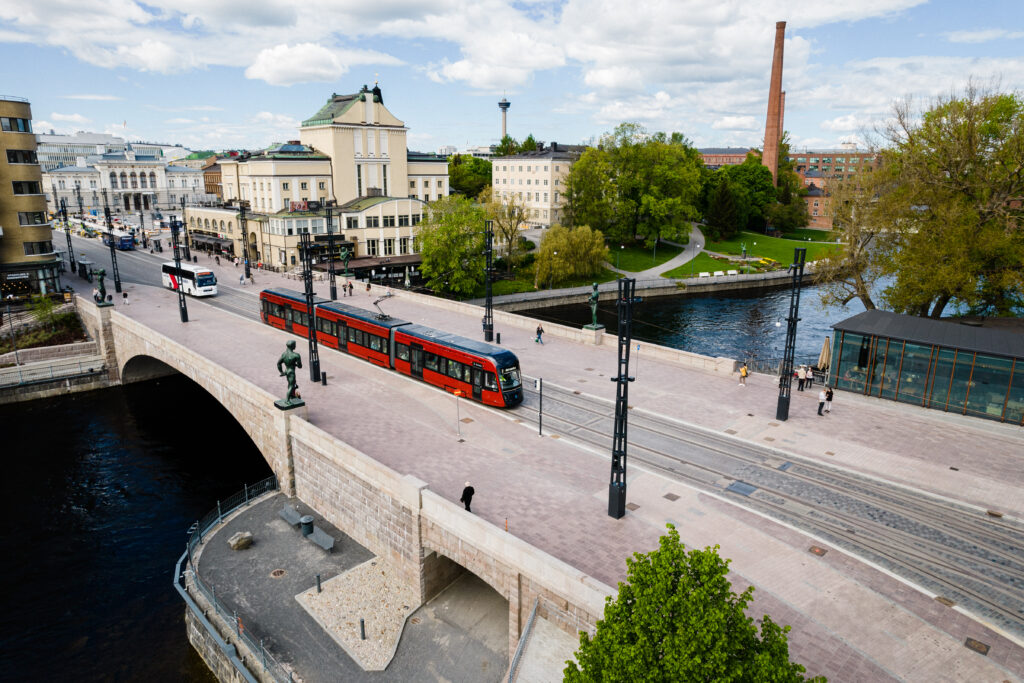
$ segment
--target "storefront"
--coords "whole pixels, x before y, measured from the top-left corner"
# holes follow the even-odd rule
[[[873,310],[857,315],[834,325],[832,383],[839,389],[945,411],[1017,424],[1024,424],[1024,325],[993,326],[993,320],[982,324],[936,320]]]
[[[32,263],[0,264],[0,299],[27,297],[37,294],[45,294],[60,291],[60,274],[62,262],[57,260],[47,263]]]

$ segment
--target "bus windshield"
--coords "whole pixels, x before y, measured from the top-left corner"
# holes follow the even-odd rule
[[[520,374],[518,366],[512,366],[514,367],[503,368],[499,370],[499,378],[503,389],[509,389],[514,388],[520,385]]]
[[[215,286],[217,282],[215,275],[209,272],[198,273],[196,280],[197,286],[202,287],[208,287]]]

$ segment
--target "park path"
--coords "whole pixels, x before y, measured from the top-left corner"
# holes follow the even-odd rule
[[[683,246],[683,251],[664,263],[642,271],[634,272],[616,268],[608,263],[604,264],[607,269],[623,274],[634,276],[638,279],[649,279],[658,277],[662,274],[688,262],[697,256],[706,242],[705,238],[697,224],[692,224],[689,243],[685,246],[663,240],[663,242],[674,246]]]

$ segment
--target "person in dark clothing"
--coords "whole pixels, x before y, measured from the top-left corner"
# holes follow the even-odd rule
[[[348,286],[349,292],[349,296],[353,296],[354,294],[354,284],[350,281]]]
[[[833,390],[831,386],[826,387],[826,395],[824,411],[826,413],[831,413],[831,406],[833,398]]]
[[[464,503],[466,511],[471,511],[471,500],[475,493],[474,489],[469,481],[466,481],[465,484],[460,501]]]
[[[542,325],[539,323],[536,329],[536,333],[535,342],[543,344],[542,336],[544,332]]]

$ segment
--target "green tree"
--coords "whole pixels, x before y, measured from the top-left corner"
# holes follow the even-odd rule
[[[496,243],[503,246],[506,266],[506,272],[511,273],[512,267],[518,261],[524,245],[520,240],[520,231],[526,220],[527,212],[522,200],[515,192],[509,193],[509,198],[502,198],[499,191],[493,191],[489,185],[480,194],[477,200],[483,207],[486,213],[486,217],[492,221]]]
[[[520,149],[519,143],[512,137],[506,134],[501,140],[494,150],[494,156],[497,157],[511,156],[519,153]]]
[[[618,214],[618,197],[610,155],[607,150],[592,147],[586,149],[580,157],[572,166],[564,181],[564,195],[563,218],[567,226],[589,225],[605,234],[611,241],[620,242],[633,238],[619,231],[619,227],[615,220]]]
[[[910,101],[897,102],[890,124],[882,131],[887,147],[882,152],[875,191],[879,217],[878,267],[894,280],[881,294],[886,306],[894,311],[938,318],[950,303],[960,304],[977,313],[1005,316],[1019,314],[1024,306],[1024,234],[1020,201],[1024,191],[1024,102],[1019,95],[982,91],[970,84],[962,94],[938,98],[924,113],[914,110]]]
[[[819,257],[815,270],[815,280],[822,284],[821,299],[824,305],[845,305],[856,298],[869,310],[877,308],[872,294],[882,273],[876,255],[876,241],[881,229],[879,222],[881,218],[875,198],[875,184],[878,175],[870,172],[855,175],[829,184],[830,203],[829,210],[834,232],[840,233],[841,237],[838,249]]]
[[[41,323],[53,329],[56,327],[55,323],[57,315],[56,313],[58,306],[51,297],[41,294],[32,295],[31,301],[28,306],[34,318]]]
[[[419,225],[416,237],[418,248],[422,255],[422,271],[427,280],[427,284],[433,291],[460,296],[469,296],[483,282],[485,265],[484,246],[484,227],[485,213],[483,208],[475,205],[472,201],[458,194],[436,200],[429,204],[424,221]]]
[[[535,262],[535,287],[554,286],[571,279],[585,278],[598,274],[608,257],[608,251],[603,234],[585,225],[578,225],[571,228],[556,224],[545,232],[538,250]]]
[[[455,154],[449,158],[449,184],[453,190],[467,197],[477,197],[485,187],[491,183],[492,165],[490,161],[468,155]]]
[[[804,667],[789,660],[787,635],[790,626],[780,627],[765,614],[759,632],[753,620],[745,614],[753,593],[753,586],[736,596],[727,577],[729,561],[718,556],[718,546],[687,552],[673,524],[668,524],[669,533],[661,537],[658,549],[648,553],[636,553],[627,562],[627,582],[620,583],[617,599],[609,597],[593,638],[582,632],[575,662],[567,662],[564,680],[570,683],[598,681],[617,682],[650,681],[767,681],[780,682],[803,681]]]
[[[537,151],[543,147],[543,142],[537,141],[531,132],[518,147],[518,152]]]
[[[746,224],[746,212],[738,196],[739,190],[729,178],[723,174],[714,183],[705,216],[705,223],[708,229],[708,237],[714,240],[729,239]]]
[[[751,152],[741,165],[727,166],[720,170],[731,182],[745,212],[746,228],[756,230],[763,230],[765,223],[767,207],[774,203],[776,198],[776,190],[773,184],[770,170],[761,163],[761,155]]]

